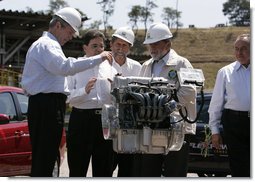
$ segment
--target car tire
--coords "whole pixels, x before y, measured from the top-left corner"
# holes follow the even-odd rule
[[[60,171],[60,157],[58,156],[56,161],[55,162],[52,174],[52,177],[59,177]]]

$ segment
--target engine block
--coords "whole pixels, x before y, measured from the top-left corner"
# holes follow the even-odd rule
[[[167,79],[160,77],[151,78],[149,77],[129,77],[115,76],[111,87],[112,101],[113,101],[111,105],[104,105],[102,112],[102,125],[104,138],[113,140],[113,149],[118,153],[136,153],[159,154],[166,154],[170,151],[178,151],[182,146],[184,139],[184,122],[180,116],[178,111],[181,105],[178,101],[176,93],[176,89],[174,85],[169,83]]]

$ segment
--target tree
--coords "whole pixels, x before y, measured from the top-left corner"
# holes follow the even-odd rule
[[[114,10],[114,6],[115,0],[100,0],[102,1],[98,1],[97,4],[99,4],[101,7],[101,9],[103,13],[103,20],[104,30],[104,34],[107,35],[107,28],[109,27],[108,22],[109,17],[113,14]]]
[[[130,19],[130,21],[133,25],[132,24],[132,29],[135,29],[135,35],[137,35],[138,30],[138,26],[137,24],[139,20],[141,15],[141,11],[142,7],[139,5],[134,5],[136,6],[132,6],[132,8],[130,12],[129,11],[128,15]]]
[[[50,1],[49,5],[50,9],[46,11],[50,14],[53,14],[60,9],[65,7],[69,6],[67,2],[64,0],[50,0]]]
[[[146,6],[141,8],[141,20],[144,24],[145,30],[145,34],[147,31],[147,23],[148,21],[153,22],[153,13],[151,13],[151,11],[153,8],[157,8],[158,6],[151,0],[146,0]]]
[[[176,20],[181,17],[181,12],[180,12],[169,7],[165,7],[164,9],[163,7],[163,12],[161,16],[165,22],[167,24],[169,28],[171,28],[175,25],[178,26],[182,26],[182,24]]]
[[[48,12],[50,14],[54,14],[56,12],[60,9],[66,7],[68,7],[69,6],[67,2],[64,0],[50,0],[50,4],[49,5],[50,9],[45,12]],[[77,8],[75,9],[80,13],[82,18],[82,22],[83,22],[89,19],[87,17],[82,11]]]
[[[241,26],[250,26],[250,1],[248,0],[228,0],[228,2],[224,3],[223,6],[223,10],[222,10],[225,16],[228,15],[229,17],[229,21],[232,25]]]
[[[26,8],[26,12],[33,13],[34,12],[32,8],[28,6]]]
[[[145,34],[147,30],[147,25],[148,21],[151,22],[153,22],[153,13],[151,13],[151,9],[159,7],[151,0],[146,0],[146,4],[145,7],[138,5],[133,6],[131,12],[128,13],[129,19],[130,17],[130,22],[133,22],[133,29],[135,26],[138,30],[138,24],[137,26],[138,21],[142,21],[140,22],[144,23],[145,29]],[[136,31],[137,33],[137,30]]]
[[[102,23],[102,21],[100,20],[96,20],[90,24],[89,28],[92,29],[99,29],[99,28]]]

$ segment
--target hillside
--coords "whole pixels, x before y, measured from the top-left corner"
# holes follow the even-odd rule
[[[250,27],[221,27],[217,28],[203,29],[193,28],[179,29],[177,34],[175,29],[171,30],[174,35],[172,42],[172,48],[178,53],[182,56],[186,57],[192,64],[194,68],[202,69],[206,80],[205,83],[205,90],[212,90],[215,82],[215,78],[218,70],[225,65],[228,64],[234,60],[234,53],[233,44],[237,36],[243,33],[250,33]],[[133,47],[132,48],[129,56],[134,59],[142,63],[150,57],[145,45],[143,45],[144,37],[144,30],[139,30]],[[12,79],[11,81],[16,83],[14,85],[18,86],[19,73],[14,74],[11,69],[4,71],[0,69],[0,84],[8,84],[8,79],[11,74]],[[78,47],[82,47],[82,42],[80,41],[78,45]],[[110,30],[109,35],[113,33],[114,30]],[[80,49],[81,55],[83,55],[82,49]],[[82,34],[86,33],[84,31]]]
[[[234,42],[238,35],[245,33],[250,33],[250,27],[219,27],[221,28],[199,29],[197,28],[179,29],[177,35],[175,29],[171,30],[174,35],[172,42],[172,48],[178,53],[182,56],[186,57],[192,64],[195,68],[202,69],[206,80],[205,83],[205,88],[207,91],[211,91],[214,85],[217,72],[220,68],[231,62],[235,60],[234,53],[234,47],[233,49]],[[144,61],[141,55],[148,55],[148,51],[142,48],[138,48],[142,51],[138,51],[141,57],[133,57],[137,60]],[[144,41],[140,38],[143,37],[144,31],[139,30],[138,37],[140,45]]]
[[[184,29],[179,30],[177,37],[173,41],[173,48],[181,55],[189,59],[193,66],[198,69],[202,69],[205,77],[205,91],[212,91],[215,83],[217,72],[220,68],[226,65],[235,60],[233,43],[236,39],[238,35],[245,33],[250,33],[250,27],[220,27],[222,28],[200,29]]]
[[[250,32],[250,27],[220,27],[222,28],[198,29],[194,28],[190,29],[179,29],[177,36],[173,40],[173,48],[181,55],[187,58],[192,62],[216,62],[233,61],[234,58],[233,53],[234,55],[233,48],[233,44],[237,36],[241,34]]]

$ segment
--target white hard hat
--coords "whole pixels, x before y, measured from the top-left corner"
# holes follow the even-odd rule
[[[155,23],[151,25],[148,30],[146,34],[146,38],[145,39],[144,44],[149,44],[157,42],[161,40],[163,40],[168,39],[173,37],[172,33],[171,32],[167,26],[165,24],[161,23]]]
[[[80,28],[82,24],[81,15],[77,10],[71,7],[66,7],[64,8],[63,8],[56,12],[55,15],[58,16],[69,24],[75,31],[76,36],[79,36],[79,28]]]
[[[120,27],[120,28],[116,30],[112,36],[112,37],[114,36],[119,38],[131,44],[131,46],[133,46],[134,40],[134,34],[131,28],[127,27]]]

